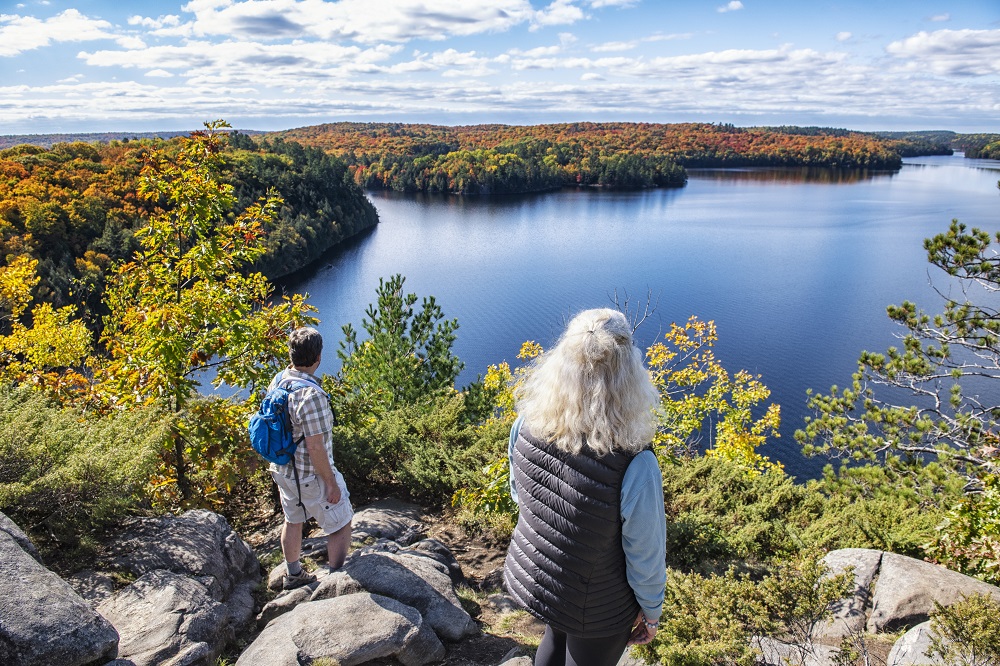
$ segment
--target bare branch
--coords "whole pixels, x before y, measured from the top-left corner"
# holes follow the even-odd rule
[[[630,298],[627,291],[623,289],[621,299],[619,295],[616,287],[613,296],[609,295],[609,297],[616,309],[624,315],[629,322],[633,334],[658,308],[659,295],[653,303],[652,289],[647,289],[647,293],[644,306],[641,310],[637,304],[633,309],[630,305]]]

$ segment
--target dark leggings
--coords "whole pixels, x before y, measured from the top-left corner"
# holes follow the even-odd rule
[[[589,638],[570,636],[547,625],[535,657],[534,666],[616,666],[626,647],[630,632],[625,632],[618,636],[599,638]]]

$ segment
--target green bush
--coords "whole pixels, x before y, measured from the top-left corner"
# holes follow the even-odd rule
[[[928,546],[934,539],[936,527],[944,517],[946,505],[962,495],[963,479],[931,463],[915,475],[900,474],[889,468],[878,465],[842,467],[836,473],[830,465],[824,471],[823,479],[809,486],[826,497],[822,513],[802,534],[803,541],[813,546],[829,549],[856,547],[876,548],[922,559],[928,555]]]
[[[765,636],[777,637],[791,644],[807,645],[813,628],[831,615],[830,604],[848,594],[853,581],[853,574],[848,573],[830,577],[817,552],[809,552],[770,569],[758,581],[731,569],[720,575],[685,574],[672,569],[668,571],[663,614],[660,620],[660,627],[652,643],[637,649],[640,658],[668,666],[712,666],[721,665],[748,666],[757,663],[756,637]]]
[[[457,489],[473,484],[481,468],[498,455],[507,437],[505,428],[489,422],[481,426],[469,425],[465,419],[465,397],[461,393],[448,396],[442,396],[423,404],[407,405],[384,413],[378,420],[362,426],[341,425],[334,428],[335,456],[338,467],[345,475],[350,487],[382,494],[391,489],[415,499],[444,504]]]
[[[796,536],[822,509],[822,498],[782,473],[748,474],[745,467],[718,457],[698,456],[661,464],[664,480],[664,497],[667,520],[667,557],[669,565],[685,571],[722,572],[734,562],[762,562],[796,553],[803,544]]]
[[[931,645],[927,655],[933,659],[938,659],[947,666],[993,666],[1000,662],[1000,623],[996,622],[1000,614],[1000,602],[985,595],[975,594],[948,607],[935,603],[936,609],[931,618]]]
[[[940,564],[995,585],[1000,585],[1000,475],[984,475],[982,492],[963,497],[949,509],[943,522],[939,525],[935,539],[929,550],[934,560]]]
[[[157,455],[167,434],[166,422],[161,412],[151,409],[137,409],[108,416],[89,415],[77,410],[60,407],[41,394],[26,387],[16,389],[5,387],[0,390],[0,509],[29,533],[43,532],[59,540],[75,543],[83,532],[105,525],[145,503],[147,483],[157,463]]]

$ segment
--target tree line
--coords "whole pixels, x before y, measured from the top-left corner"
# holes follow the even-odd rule
[[[901,165],[900,150],[906,147],[917,151],[913,140],[887,140],[870,134],[825,128],[745,128],[714,124],[572,123],[526,126],[488,125],[453,127],[416,124],[343,122],[300,128],[277,133],[283,137],[321,148],[345,160],[357,183],[365,187],[410,191],[470,193],[515,193],[571,186],[592,186],[626,189],[684,186],[687,167],[777,166],[826,166],[846,168],[897,169]]]

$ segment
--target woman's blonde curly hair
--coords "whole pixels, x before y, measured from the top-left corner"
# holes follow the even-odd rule
[[[535,359],[525,380],[515,392],[517,411],[523,416],[533,435],[550,442],[565,452],[579,453],[585,446],[600,455],[616,452],[637,453],[650,443],[655,431],[655,410],[659,403],[659,395],[643,362],[642,352],[632,344],[632,331],[626,318],[621,312],[611,309],[585,310],[574,317],[554,348]]]

